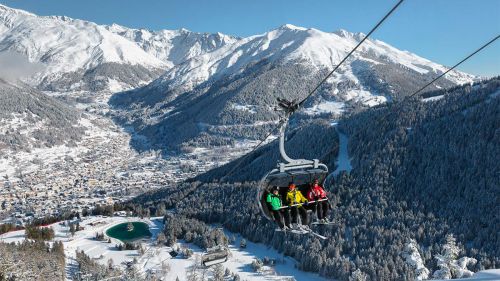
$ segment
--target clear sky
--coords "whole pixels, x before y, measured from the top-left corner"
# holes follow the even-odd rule
[[[353,32],[368,32],[372,27],[397,1],[393,0],[213,0],[49,0],[0,0],[2,4],[15,8],[23,9],[41,15],[64,15],[74,18],[89,20],[101,24],[117,23],[128,27],[154,29],[152,30],[185,28],[197,32],[219,32],[242,37],[263,33],[286,23],[290,23],[299,26],[316,28],[325,31],[334,31],[341,28]],[[436,62],[450,67],[483,44],[500,34],[500,0],[405,0],[401,7],[372,36],[403,50],[407,50]],[[474,74],[487,76],[500,75],[500,39],[462,65],[459,69]]]

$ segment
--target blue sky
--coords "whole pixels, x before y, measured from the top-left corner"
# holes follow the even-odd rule
[[[290,23],[299,26],[316,28],[325,31],[334,31],[342,28],[352,32],[368,32],[372,27],[397,1],[393,0],[308,0],[240,0],[192,0],[83,0],[79,1],[59,0],[0,0],[2,4],[15,8],[19,8],[41,15],[63,15],[92,21],[102,24],[117,23],[128,27],[154,29],[175,29],[184,28],[199,32],[220,32],[243,37],[263,33],[286,23]],[[453,65],[474,50],[500,33],[500,0],[405,0],[401,7],[386,21],[372,37],[382,40],[398,48],[412,52],[436,62],[449,66]],[[500,39],[485,50],[462,65],[459,69],[474,74],[487,76],[500,75]]]

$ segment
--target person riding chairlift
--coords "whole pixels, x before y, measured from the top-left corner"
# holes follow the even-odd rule
[[[327,194],[323,187],[319,185],[319,182],[316,178],[313,183],[310,187],[306,194],[307,198],[311,203],[309,205],[312,211],[317,213],[317,220],[321,223],[325,223],[329,222],[328,217],[329,205],[328,200],[320,201],[317,200],[327,199]],[[313,203],[312,201],[317,201]]]
[[[272,192],[267,195],[266,201],[270,206],[270,211],[275,221],[279,226],[281,230],[286,230],[290,228],[290,224],[289,220],[285,220],[286,226],[283,222],[283,216],[287,217],[286,213],[289,211],[285,209],[282,209],[283,206],[281,197],[279,193],[279,189],[276,185],[272,188]]]
[[[290,212],[292,217],[292,228],[301,228],[309,231],[308,222],[308,217],[307,212],[303,206],[308,204],[308,201],[299,190],[297,190],[294,183],[289,183],[289,189],[286,196],[286,202],[290,208]],[[297,224],[298,220],[298,214],[300,214],[301,218],[302,225],[301,226]],[[285,221],[289,220],[289,216],[287,214]],[[297,204],[301,204],[297,206],[292,206]]]

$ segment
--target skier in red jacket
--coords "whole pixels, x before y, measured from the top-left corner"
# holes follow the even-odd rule
[[[328,223],[328,217],[329,205],[328,200],[324,200],[322,201],[316,202],[309,204],[310,208],[315,212],[317,212],[317,218],[320,223]],[[316,178],[313,183],[310,187],[306,194],[307,199],[311,202],[316,201],[323,199],[327,199],[327,194],[326,193],[323,187],[319,185],[319,182]]]

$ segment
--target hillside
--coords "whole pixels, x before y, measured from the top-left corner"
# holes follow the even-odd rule
[[[80,123],[81,113],[71,108],[67,105],[36,90],[26,85],[8,82],[0,78],[0,151],[6,152],[6,150],[23,151],[29,151],[34,148],[47,147],[52,147],[58,145],[76,146],[76,142],[80,140],[85,128]]]
[[[441,253],[449,235],[455,237],[459,256],[474,257],[478,263],[470,268],[475,271],[500,267],[500,246],[496,237],[498,223],[497,185],[500,168],[494,156],[499,154],[498,133],[500,80],[496,78],[478,84],[459,87],[432,93],[443,98],[425,102],[419,99],[398,103],[398,107],[371,109],[351,116],[338,125],[349,135],[349,149],[354,167],[350,174],[342,173],[328,189],[334,199],[332,217],[338,223],[330,228],[316,229],[319,233],[330,238],[325,242],[310,236],[284,235],[273,231],[274,226],[262,217],[255,201],[257,182],[219,184],[215,183],[195,183],[182,185],[139,197],[128,205],[141,211],[154,212],[161,205],[175,208],[177,214],[197,219],[210,224],[219,223],[232,231],[241,233],[252,241],[263,242],[299,260],[301,270],[318,272],[325,276],[346,280],[357,268],[367,275],[368,280],[397,280],[403,276],[407,279],[415,278],[414,268],[407,264],[403,255],[404,249],[412,238],[416,241],[424,265],[431,273],[438,269],[435,257]],[[238,160],[199,178],[215,180],[229,170]],[[248,158],[253,166],[266,165],[267,155],[260,155],[265,147]],[[237,176],[246,180],[258,180],[262,175],[251,170],[240,169]],[[175,232],[181,239],[185,233]]]
[[[318,81],[355,46],[364,35],[350,33],[343,30],[333,33],[289,25],[285,25],[263,34],[247,37],[208,53],[194,57],[168,70],[160,77],[146,86],[114,95],[109,103],[117,110],[115,116],[118,121],[126,126],[133,126],[137,132],[148,140],[147,146],[138,148],[165,148],[173,150],[188,146],[205,146],[206,139],[211,139],[211,146],[223,144],[235,139],[259,139],[277,118],[273,109],[277,96],[291,100],[305,97]],[[318,93],[309,100],[299,114],[305,118],[324,116],[337,117],[355,107],[368,107],[405,96],[444,71],[445,67],[406,51],[401,51],[379,40],[369,39],[351,59],[320,88]],[[434,90],[472,81],[474,76],[453,70],[435,85]]]

